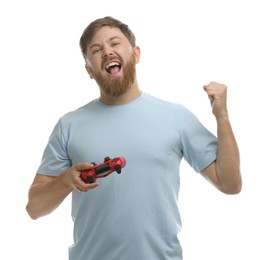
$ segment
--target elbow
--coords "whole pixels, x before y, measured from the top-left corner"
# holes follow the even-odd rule
[[[240,193],[242,189],[242,187],[233,187],[235,188],[221,190],[224,194],[231,195],[236,195]]]
[[[29,203],[26,205],[26,211],[31,219],[34,220],[36,220],[41,216],[37,213],[39,212],[37,212],[33,209]]]
[[[234,195],[236,195],[240,193],[242,189],[242,182],[240,179],[240,183],[237,185],[236,186],[232,193]]]
[[[240,193],[242,189],[242,182],[241,177],[239,180],[234,183],[233,183],[230,185],[222,187],[220,190],[224,193],[228,195],[236,195]]]
[[[31,219],[36,220],[44,216],[49,215],[52,211],[52,210],[50,211],[44,208],[40,207],[34,205],[34,203],[27,202],[29,203],[26,206],[26,211]]]
[[[26,207],[26,211],[31,219],[34,220],[38,219],[38,216],[32,212],[28,204]]]

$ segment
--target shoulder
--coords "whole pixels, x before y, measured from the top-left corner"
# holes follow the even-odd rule
[[[95,99],[84,105],[74,110],[68,112],[64,114],[60,117],[59,121],[63,123],[74,122],[78,120],[82,120],[86,117],[90,116],[90,114],[94,113],[95,110],[97,110],[97,100]]]
[[[147,105],[156,110],[159,110],[163,112],[164,113],[170,113],[170,115],[174,115],[176,117],[183,117],[194,116],[192,112],[187,107],[182,104],[168,101],[158,97],[151,95],[147,93],[143,93],[144,101],[145,101]]]

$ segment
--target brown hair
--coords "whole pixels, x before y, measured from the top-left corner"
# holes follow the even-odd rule
[[[127,25],[118,20],[113,18],[113,17],[108,16],[106,17],[97,19],[89,24],[85,29],[80,39],[80,46],[83,56],[86,57],[88,44],[89,44],[92,38],[97,31],[104,26],[107,26],[119,28],[121,31],[127,38],[132,46],[133,47],[135,47],[136,43],[135,35],[133,33]]]

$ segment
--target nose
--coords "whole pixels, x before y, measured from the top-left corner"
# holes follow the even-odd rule
[[[109,46],[105,46],[103,49],[102,54],[102,58],[106,58],[105,59],[109,57],[114,55],[112,50]]]

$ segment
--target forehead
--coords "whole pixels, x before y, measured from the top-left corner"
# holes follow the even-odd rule
[[[115,38],[119,38],[123,40],[128,40],[124,34],[123,34],[119,28],[107,26],[104,26],[98,30],[94,35],[89,43],[89,46],[91,46],[95,44],[102,44],[102,43],[110,41]]]

